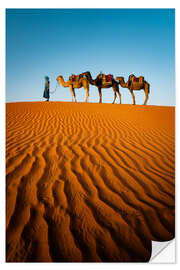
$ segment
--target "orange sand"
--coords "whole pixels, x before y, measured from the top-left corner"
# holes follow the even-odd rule
[[[48,102],[10,103],[6,105],[6,135],[7,187],[6,203],[7,235],[6,239],[7,249],[6,253],[8,262],[47,262],[51,261],[78,262],[114,262],[149,261],[151,254],[151,240],[158,241],[166,241],[174,238],[174,186],[175,182],[174,133],[174,107],[168,107],[78,103]]]

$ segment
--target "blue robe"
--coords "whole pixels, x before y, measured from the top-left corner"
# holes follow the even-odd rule
[[[49,83],[50,82],[46,81],[43,95],[44,98],[48,98],[49,99],[50,98],[49,91]]]

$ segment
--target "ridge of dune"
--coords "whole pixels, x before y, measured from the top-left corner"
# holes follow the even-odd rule
[[[19,102],[6,104],[6,248],[6,261],[11,262],[144,262],[149,260],[151,256],[151,241],[167,241],[174,238],[175,230],[174,226],[175,190],[175,144],[174,107],[79,103],[63,102]]]

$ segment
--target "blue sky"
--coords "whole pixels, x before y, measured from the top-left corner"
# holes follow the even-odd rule
[[[153,105],[162,105],[175,106],[175,13],[174,9],[6,9],[6,102],[27,101],[41,101],[44,87],[44,75],[50,76],[50,91],[54,91],[56,84],[56,77],[62,74],[65,80],[73,73],[78,74],[85,71],[91,71],[93,78],[101,71],[104,73],[110,73],[115,76],[124,76],[126,81],[129,75],[133,73],[137,76],[143,75],[150,84],[150,96],[148,104]],[[69,89],[58,86],[57,90],[51,97],[51,101],[71,101],[71,97]],[[132,99],[128,89],[119,87],[122,95],[122,104],[132,103]],[[103,102],[111,103],[113,99],[113,89],[102,89],[103,97]],[[90,85],[90,102],[98,102],[98,92],[96,87]],[[141,105],[144,101],[144,91],[135,91],[136,103]],[[85,101],[85,93],[83,88],[76,90],[77,101]]]

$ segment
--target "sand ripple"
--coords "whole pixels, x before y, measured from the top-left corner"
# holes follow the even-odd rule
[[[158,241],[166,241],[174,238],[174,188],[175,184],[174,129],[174,108],[166,107],[99,104],[78,104],[55,102],[39,102],[35,103],[7,103],[6,118],[6,160],[7,164],[6,175],[6,192],[7,262],[82,262],[114,262],[149,261],[151,254],[151,240]]]

